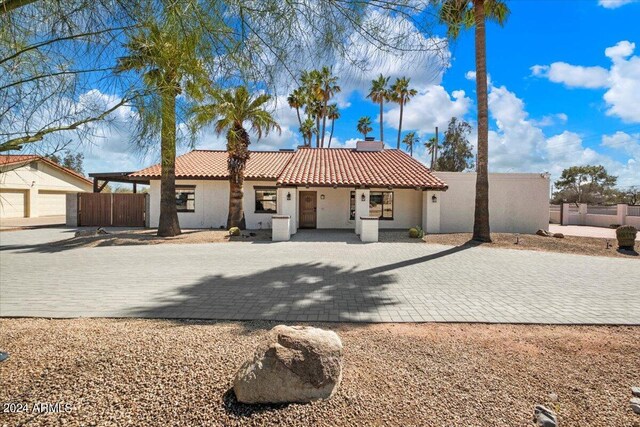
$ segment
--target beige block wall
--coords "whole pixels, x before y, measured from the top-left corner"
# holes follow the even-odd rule
[[[495,173],[489,175],[489,192],[490,226],[492,232],[533,233],[539,229],[548,229],[549,221],[549,179],[535,173]],[[475,200],[475,185],[476,173],[450,172],[435,172],[436,175],[447,183],[449,189],[441,195],[441,218],[440,229],[441,233],[466,232],[471,232],[473,228]]]

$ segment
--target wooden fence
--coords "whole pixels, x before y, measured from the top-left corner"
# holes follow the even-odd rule
[[[78,201],[77,205],[78,209],[77,216],[79,226],[108,226],[131,227],[145,227],[146,205],[146,194],[91,193],[78,193]]]

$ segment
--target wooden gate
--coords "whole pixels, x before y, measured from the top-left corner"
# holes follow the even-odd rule
[[[145,194],[89,193],[78,193],[78,226],[111,226],[134,227],[145,227]]]

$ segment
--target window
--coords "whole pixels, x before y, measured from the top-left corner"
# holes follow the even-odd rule
[[[261,188],[255,190],[255,213],[277,213],[277,190],[274,188]]]
[[[176,186],[176,204],[178,212],[195,212],[195,186]]]
[[[371,191],[369,197],[369,216],[376,216],[383,220],[393,220],[393,192],[389,191]],[[355,220],[355,208],[356,202],[355,195],[355,191],[352,191],[350,195],[350,220]]]

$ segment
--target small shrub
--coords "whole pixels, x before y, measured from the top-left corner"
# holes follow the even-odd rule
[[[626,226],[621,226],[616,229],[616,235],[619,247],[623,249],[628,249],[633,250],[635,244],[635,240],[637,233],[637,229],[630,225],[624,225]]]
[[[424,232],[421,227],[417,226],[416,226],[409,229],[409,237],[412,238],[420,238],[424,237]]]
[[[240,234],[240,229],[237,227],[233,227],[228,230],[230,236],[239,236]]]

